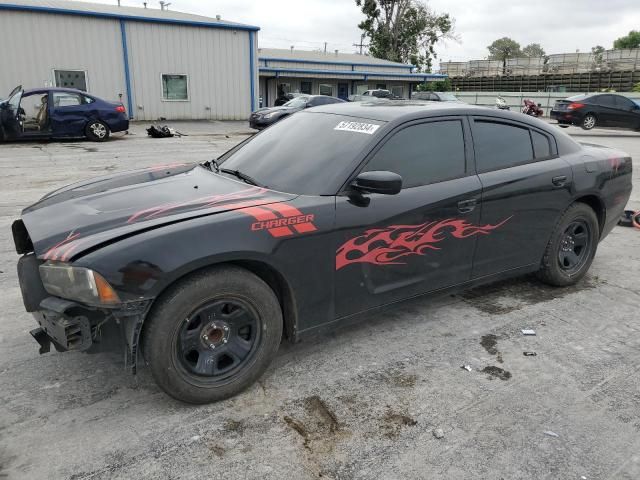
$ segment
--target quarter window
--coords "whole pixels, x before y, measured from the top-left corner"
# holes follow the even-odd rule
[[[401,175],[403,179],[403,188],[409,188],[438,182],[463,176],[465,172],[465,149],[462,123],[458,120],[447,120],[414,125],[403,129],[392,136],[374,155],[365,168],[365,171],[390,171]]]
[[[162,90],[163,100],[172,101],[186,101],[189,99],[188,94],[188,80],[187,75],[181,74],[162,74]]]
[[[549,139],[546,135],[532,130],[531,133],[531,138],[532,138],[535,157],[537,159],[543,159],[551,157],[551,151]]]
[[[529,133],[529,129],[496,122],[477,120],[474,123],[473,135],[476,160],[478,171],[483,172],[501,169],[532,161],[534,157],[531,138]]]

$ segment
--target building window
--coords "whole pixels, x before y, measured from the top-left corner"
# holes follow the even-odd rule
[[[320,84],[319,87],[319,93],[320,95],[333,96],[333,86],[329,84]]]
[[[358,84],[360,85],[356,85],[356,94],[361,95],[365,93],[369,88],[368,89],[368,84]]]
[[[397,97],[404,97],[404,87],[402,86],[392,86],[391,89],[392,94]]]
[[[163,100],[170,101],[189,101],[188,90],[188,77],[184,74],[162,74],[162,90]]]
[[[308,81],[301,81],[301,83],[300,92],[304,94],[309,94],[309,96],[312,92],[312,82]]]
[[[376,89],[385,89],[387,88],[385,83],[380,83],[376,84]]]
[[[87,92],[87,76],[85,71],[77,70],[54,70],[54,81],[56,87],[72,88]]]

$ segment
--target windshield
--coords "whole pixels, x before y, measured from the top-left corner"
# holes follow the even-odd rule
[[[438,93],[442,101],[458,101],[458,98],[453,94],[448,92]]]
[[[352,161],[373,141],[373,134],[383,122],[332,114],[316,113],[309,111],[303,111],[284,119],[258,134],[220,158],[219,163],[226,169],[239,170],[267,188],[284,192],[308,195],[329,195],[337,193],[332,188],[346,175],[345,170],[352,166]]]
[[[285,103],[283,106],[290,107],[304,107],[308,101],[310,97],[301,96],[293,99]]]

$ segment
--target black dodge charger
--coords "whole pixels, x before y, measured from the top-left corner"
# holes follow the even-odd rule
[[[58,189],[24,210],[12,226],[24,305],[40,325],[31,332],[46,353],[52,344],[57,350],[101,351],[118,339],[133,372],[140,352],[160,387],[175,398],[195,404],[219,400],[240,392],[258,379],[273,359],[283,338],[293,341],[384,308],[411,297],[454,291],[535,271],[542,281],[555,286],[570,286],[588,272],[599,242],[613,229],[631,193],[632,162],[626,153],[603,147],[580,145],[562,132],[538,120],[521,114],[446,102],[425,105],[405,101],[401,104],[336,104],[301,112],[246,140],[216,160],[200,164],[179,163],[100,177]]]

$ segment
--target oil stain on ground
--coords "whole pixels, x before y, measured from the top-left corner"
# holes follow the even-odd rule
[[[476,288],[463,293],[460,296],[469,304],[485,313],[492,315],[504,315],[521,309],[526,306],[551,301],[577,292],[596,288],[600,282],[597,277],[587,277],[572,286],[560,289],[545,285],[533,277],[529,276],[518,279],[511,279]]]
[[[396,412],[389,410],[384,416],[382,426],[383,435],[389,438],[394,439],[399,436],[403,428],[416,426],[418,422],[410,416],[403,413]]]
[[[508,380],[512,377],[511,373],[501,368],[494,366],[487,366],[481,371],[487,374],[492,381],[494,377],[504,381]]]
[[[487,352],[491,355],[495,355],[498,362],[503,363],[502,353],[497,349],[497,343],[498,337],[493,334],[487,334],[489,335],[484,335],[481,339],[480,343]]]

